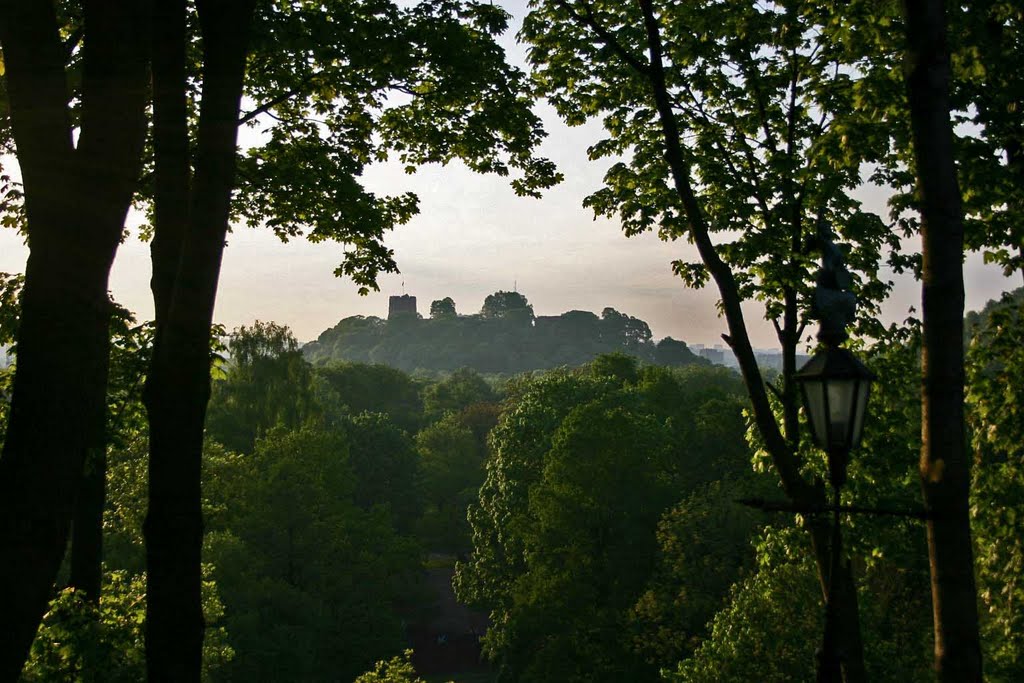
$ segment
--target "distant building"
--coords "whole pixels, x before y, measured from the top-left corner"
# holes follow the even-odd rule
[[[696,349],[697,355],[708,360],[713,364],[722,365],[725,363],[725,357],[724,350],[715,348],[709,348],[702,346],[700,347],[702,348]]]
[[[399,296],[389,296],[389,308],[388,319],[392,320],[396,315],[411,314],[416,317],[417,311],[417,305],[415,296],[403,294]]]

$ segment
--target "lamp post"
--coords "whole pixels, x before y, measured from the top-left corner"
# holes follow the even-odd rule
[[[832,513],[832,525],[824,636],[818,655],[817,682],[822,683],[837,683],[842,681],[842,656],[837,643],[838,630],[839,574],[842,544],[840,518],[841,513],[904,517],[925,520],[930,516],[926,510],[896,508],[888,506],[842,506],[841,489],[845,483],[850,453],[860,442],[871,385],[876,376],[850,352],[839,347],[847,338],[846,328],[855,318],[856,298],[851,289],[852,279],[843,262],[843,254],[835,244],[823,217],[819,217],[817,240],[822,256],[811,303],[811,317],[820,323],[817,338],[823,347],[792,377],[799,385],[815,444],[826,451],[832,495],[832,504],[814,504],[768,501],[758,498],[739,499],[739,503],[767,511],[809,514]]]
[[[838,576],[841,559],[841,488],[846,480],[846,472],[851,450],[859,444],[871,385],[876,376],[847,350],[838,347],[838,340],[833,336],[818,334],[827,347],[815,355],[794,375],[794,380],[799,384],[815,444],[826,451],[833,499],[829,579],[826,600],[825,629],[821,649],[819,653],[817,679],[818,683],[840,682],[842,658],[837,645],[838,595]]]

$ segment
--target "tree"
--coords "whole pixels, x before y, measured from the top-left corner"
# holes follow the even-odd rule
[[[799,404],[795,382],[796,351],[805,330],[812,263],[810,248],[824,223],[853,244],[844,254],[854,274],[865,327],[890,285],[877,277],[883,249],[899,250],[898,241],[877,216],[864,211],[848,193],[859,184],[861,164],[881,155],[886,141],[855,115],[856,88],[844,54],[828,33],[838,7],[789,2],[697,3],[645,0],[631,5],[587,0],[538,2],[524,23],[522,35],[532,46],[530,54],[539,89],[570,125],[600,117],[608,136],[591,146],[592,157],[624,157],[607,171],[604,186],[584,201],[596,214],[619,217],[627,236],[655,229],[663,240],[685,238],[696,246],[700,262],[675,262],[672,267],[689,287],[716,284],[729,332],[725,337],[736,357],[751,400],[751,414],[787,496],[801,504],[824,504],[822,489],[802,476],[796,454],[800,443]],[[749,338],[741,302],[754,298],[762,301],[783,349],[780,419],[776,417]],[[847,680],[864,680],[854,587],[848,566],[842,565],[841,625]],[[828,587],[828,531],[820,524],[808,519],[823,592]]]
[[[611,378],[622,384],[629,384],[636,383],[639,378],[639,365],[637,359],[624,353],[619,352],[608,354],[604,354],[595,359],[590,365],[590,371],[594,376]]]
[[[717,613],[709,626],[712,632],[711,637],[704,641],[693,656],[680,664],[677,670],[665,676],[665,680],[674,683],[713,681],[732,683],[753,680],[795,681],[813,679],[814,645],[821,631],[821,612],[803,609],[817,591],[813,577],[798,560],[767,568],[750,576],[733,588],[734,598],[725,609]]]
[[[971,499],[972,524],[977,548],[977,565],[986,674],[989,680],[1009,681],[1024,677],[1024,616],[1018,607],[1024,596],[1024,585],[1020,578],[1024,564],[1024,518],[1018,513],[1024,497],[1024,469],[1019,445],[1024,441],[1024,422],[1021,418],[1024,390],[1019,379],[1024,368],[1024,290],[1019,289],[996,302],[990,302],[982,313],[967,316],[970,339],[967,357],[967,417],[970,428],[974,459]]]
[[[444,299],[432,301],[430,308],[430,317],[433,319],[443,319],[455,317],[457,314],[454,300],[449,297],[445,297]]]
[[[480,312],[481,316],[486,319],[503,319],[516,322],[518,324],[532,324],[534,317],[533,309],[524,295],[517,292],[499,291],[486,297]]]
[[[202,42],[202,94],[193,159],[188,127],[186,55],[187,23],[185,2],[157,3],[154,13],[153,76],[154,195],[152,257],[156,332],[154,352],[145,392],[149,429],[149,505],[145,526],[147,561],[147,672],[149,680],[197,681],[200,673],[204,623],[201,607],[201,557],[202,547],[201,464],[203,427],[210,390],[210,359],[212,313],[234,182],[236,137],[254,2],[247,0],[197,3],[198,24]]]
[[[423,421],[423,402],[417,385],[409,376],[399,370],[383,365],[369,365],[354,363],[336,363],[316,368],[316,375],[323,387],[323,395],[320,400],[325,407],[345,408],[352,416],[366,412],[384,414],[397,426],[410,434],[414,434]]]
[[[516,576],[524,571],[524,547],[520,534],[503,533],[502,528],[522,528],[528,521],[528,490],[540,479],[545,454],[550,447],[550,436],[574,406],[586,403],[613,390],[616,384],[607,377],[582,377],[563,371],[554,371],[537,378],[524,377],[509,384],[506,407],[491,437],[494,452],[486,464],[486,475],[476,504],[470,506],[468,518],[473,531],[473,554],[469,562],[459,564],[455,580],[456,591],[460,601],[489,610],[506,610],[511,603],[511,588]]]
[[[670,337],[666,337],[657,343],[655,350],[655,360],[659,365],[672,366],[680,366],[690,364],[704,362],[706,365],[708,362],[695,355],[688,347],[685,342],[675,340]]]
[[[460,368],[446,378],[425,387],[423,391],[424,414],[427,420],[431,421],[439,419],[449,412],[459,412],[475,404],[482,403],[492,403],[497,399],[496,394],[487,381],[476,372],[468,368]]]
[[[749,453],[743,438],[739,383],[732,373],[719,375],[704,368],[679,373],[662,368],[636,369],[636,361],[624,356],[612,356],[586,371],[557,371],[511,384],[502,416],[491,437],[492,450],[478,502],[470,506],[469,519],[473,532],[473,554],[457,566],[456,588],[459,599],[491,611],[493,623],[485,639],[486,654],[498,663],[500,681],[579,680],[656,680],[659,666],[673,665],[675,658],[651,659],[649,649],[641,645],[663,637],[655,620],[641,616],[643,596],[649,591],[658,563],[658,523],[673,505],[728,472],[746,471]]]
[[[8,0],[0,4],[0,43],[3,49],[3,103],[0,107],[0,133],[4,149],[16,146],[24,191],[21,207],[8,189],[3,208],[23,211],[30,253],[26,269],[18,335],[19,356],[12,394],[9,423],[0,464],[0,547],[7,560],[0,568],[0,681],[16,680],[44,611],[66,546],[86,450],[103,424],[111,311],[107,294],[108,275],[139,174],[144,136],[147,68],[145,2],[131,2],[115,7],[107,3],[86,3],[81,10],[82,23],[72,28],[65,43],[54,2]]]
[[[103,516],[106,503],[106,489],[109,451],[122,448],[144,430],[145,418],[141,401],[146,372],[152,352],[152,325],[136,323],[134,315],[111,301],[113,312],[111,319],[109,371],[103,429],[89,447],[76,503],[72,526],[69,586],[78,590],[96,605],[99,601],[103,582]]]
[[[409,603],[417,585],[419,547],[395,532],[389,512],[382,508],[363,510],[354,501],[359,485],[350,463],[348,437],[344,431],[308,427],[293,431],[276,430],[258,442],[255,452],[244,461],[248,475],[235,479],[233,488],[220,490],[222,511],[214,521],[209,544],[226,610],[226,624],[230,645],[242,655],[231,661],[227,677],[232,680],[352,680],[375,661],[401,648],[402,631],[398,605]]]
[[[575,407],[553,436],[551,451],[544,458],[542,478],[530,490],[529,513],[533,523],[520,531],[527,568],[515,581],[512,604],[488,640],[501,666],[502,676],[514,681],[657,681],[657,670],[638,657],[625,634],[628,608],[634,603],[648,578],[655,550],[654,532],[658,519],[677,494],[672,479],[663,475],[673,447],[665,426],[638,411],[620,396]]]
[[[426,539],[429,549],[464,556],[471,548],[469,527],[466,517],[467,506],[477,498],[478,489],[483,481],[486,454],[470,429],[460,423],[456,414],[450,414],[441,420],[425,428],[415,436],[425,505],[421,535]]]
[[[147,324],[137,325],[131,313],[111,300],[110,351],[106,403],[102,425],[95,426],[84,461],[84,466],[72,520],[68,585],[95,605],[99,602],[103,573],[103,512],[105,508],[108,449],[121,447],[143,428],[144,422],[141,405],[141,392],[152,343],[151,327]],[[20,309],[20,296],[24,277],[0,274],[0,345],[7,346],[16,340]],[[5,400],[0,415],[1,429],[7,425],[7,405]],[[4,385],[8,383],[12,371],[4,372]],[[10,346],[9,354],[14,352],[14,346]]]
[[[374,287],[377,273],[396,269],[390,252],[382,243],[383,232],[408,220],[417,207],[414,196],[378,197],[364,190],[358,180],[366,164],[394,152],[405,166],[462,159],[472,170],[508,175],[512,168],[522,173],[511,181],[517,193],[533,196],[559,179],[550,163],[531,154],[544,133],[520,92],[523,75],[507,66],[493,37],[505,29],[508,17],[501,9],[475,2],[423,3],[401,9],[389,2],[302,4],[201,1],[197,5],[202,51],[201,101],[194,148],[190,142],[187,104],[191,74],[186,69],[187,24],[184,3],[160,5],[154,54],[154,238],[152,247],[157,340],[146,396],[151,428],[150,591],[150,677],[195,680],[203,634],[198,591],[202,525],[198,491],[202,431],[209,391],[209,368],[205,357],[226,231],[232,210],[254,223],[265,222],[284,239],[306,232],[309,239],[343,241],[351,247],[337,273],[352,277],[364,294]],[[267,125],[267,142],[238,161],[234,152],[239,124]],[[404,103],[388,107],[387,97],[398,90],[410,96]],[[258,105],[244,115],[239,111],[243,92]]]
[[[804,680],[814,677],[813,645],[821,638],[821,611],[804,609],[795,617],[794,605],[808,605],[815,599],[814,565],[809,560],[809,539],[784,516],[757,513],[756,520],[779,523],[756,534],[749,552],[754,553],[754,571],[745,573],[733,588],[693,654],[679,663],[676,680],[744,681],[754,674],[772,680]],[[844,520],[844,544],[858,560],[859,614],[865,642],[865,668],[870,680],[927,680],[931,674],[931,622],[926,545],[919,520],[856,515]],[[851,463],[847,492],[859,505],[885,507],[910,505],[918,491],[916,457],[920,449],[920,333],[913,321],[904,326],[893,326],[883,338],[862,352],[864,361],[886,380],[873,387],[868,411],[873,425]],[[680,559],[683,568],[706,561],[722,575],[730,563],[719,559],[719,549],[727,548],[727,535],[702,532],[699,520],[694,530],[700,540],[670,547],[666,555],[673,570]],[[689,606],[700,607],[703,595],[693,596],[692,590],[714,585],[722,577],[697,574],[679,584],[679,596],[686,600],[677,610],[664,605],[669,617],[686,617]],[[736,427],[705,421],[704,448],[714,449]],[[827,464],[806,444],[801,452],[807,470],[825,477]],[[708,522],[729,530],[739,514],[735,509],[718,511],[712,506]],[[771,499],[777,497],[772,485],[758,492],[724,493],[722,504],[750,495]],[[754,467],[765,472],[770,464],[763,452],[755,456]],[[702,507],[689,507],[691,517],[703,515]],[[685,626],[668,630],[671,634],[692,632]]]
[[[276,427],[297,428],[317,415],[313,386],[313,373],[301,354],[298,344],[288,327],[257,321],[251,327],[241,326],[230,335],[227,345],[230,360],[224,378],[214,383],[206,427],[213,438],[233,451],[252,453],[256,438]]]
[[[637,626],[633,647],[652,664],[670,665],[690,658],[709,636],[712,620],[729,607],[730,592],[738,592],[740,582],[749,576],[757,558],[751,540],[762,520],[759,515],[736,504],[735,500],[758,489],[750,484],[753,477],[731,472],[728,479],[716,481],[694,492],[663,515],[656,529],[659,551],[656,565],[643,592],[631,609],[631,617]],[[728,412],[715,411],[715,417],[724,417]],[[754,663],[760,658],[747,654]]]
[[[931,514],[927,522],[935,635],[935,665],[940,681],[982,681],[982,668],[969,508],[970,460],[965,446],[963,337],[964,291],[963,277],[964,217],[953,142],[953,127],[950,118],[950,63],[944,2],[930,0],[906,0],[907,65],[906,76],[918,196],[920,201],[922,251],[922,439],[920,461],[920,479],[926,508]]]
[[[647,323],[634,317],[619,312],[613,308],[608,307],[602,310],[600,327],[602,338],[612,344],[625,346],[627,348],[634,349],[650,341],[653,336]]]
[[[354,683],[424,683],[422,679],[417,676],[411,662],[412,650],[405,650],[401,656],[395,656],[390,659],[377,662],[372,670],[360,675]]]
[[[386,509],[390,514],[393,525],[399,533],[409,534],[422,512],[423,494],[418,480],[419,470],[417,454],[410,436],[387,415],[382,413],[363,412],[342,422],[337,426],[344,429],[349,439],[349,464],[358,483],[352,499],[363,510]]]

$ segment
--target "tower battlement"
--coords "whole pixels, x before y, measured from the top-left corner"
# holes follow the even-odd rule
[[[414,316],[417,314],[417,305],[415,296],[403,294],[399,296],[389,296],[389,305],[388,320],[393,319],[396,315],[411,314]]]

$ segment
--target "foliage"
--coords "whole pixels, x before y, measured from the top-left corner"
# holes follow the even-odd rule
[[[115,569],[104,573],[103,591],[98,606],[70,587],[60,591],[52,601],[34,642],[21,679],[26,683],[43,683],[51,681],[129,683],[145,679],[145,661],[143,632],[145,616],[145,575]],[[215,680],[224,667],[234,656],[221,623],[224,610],[215,586],[209,578],[211,567],[204,566],[203,611],[207,624],[203,653],[202,681]]]
[[[607,307],[602,310],[601,319],[599,325],[601,338],[611,340],[620,344],[627,349],[634,350],[650,342],[652,338],[652,333],[647,323],[639,319],[620,312],[611,307]]]
[[[479,313],[484,318],[503,318],[517,321],[521,324],[531,324],[535,318],[532,305],[528,301],[525,296],[517,292],[499,291],[487,296]]]
[[[809,250],[820,218],[853,246],[845,252],[866,320],[891,286],[877,276],[884,249],[899,250],[899,243],[878,217],[864,210],[848,192],[861,183],[860,164],[882,153],[887,140],[855,111],[856,74],[826,29],[838,19],[838,7],[786,2],[687,3],[669,0],[652,4],[661,35],[664,70],[651,63],[644,17],[638,4],[552,0],[533,4],[520,36],[532,46],[530,54],[539,95],[547,97],[570,126],[599,119],[606,134],[588,148],[591,159],[612,159],[602,187],[583,202],[598,215],[618,217],[627,236],[655,229],[663,240],[696,239],[693,222],[704,221],[716,240],[715,252],[731,270],[742,299],[757,299],[765,306],[765,316],[783,326],[782,316],[807,313],[789,310],[796,296],[807,302],[814,264]],[[673,144],[680,145],[687,178],[674,180],[693,184],[695,204],[687,209],[669,171],[664,136],[674,134]],[[710,278],[706,254],[702,263],[676,261],[674,269],[688,287],[703,287]],[[656,79],[663,75],[676,132],[663,129],[653,96]]]
[[[366,413],[345,418],[331,428],[308,426],[292,433],[277,427],[264,434],[251,454],[236,454],[208,438],[204,448],[203,513],[207,534],[204,556],[213,561],[207,581],[216,583],[224,604],[220,614],[208,612],[207,646],[241,653],[237,661],[224,661],[219,680],[335,680],[338,671],[351,678],[377,658],[395,651],[401,643],[400,618],[421,601],[418,590],[419,544],[396,533],[396,528],[409,530],[420,515],[416,455],[408,436],[383,415]],[[139,434],[111,451],[104,525],[107,561],[134,573],[144,569],[142,525],[146,514],[147,443]],[[359,631],[348,630],[345,624],[361,624]]]
[[[595,359],[589,366],[590,372],[594,375],[600,377],[608,377],[622,384],[632,384],[637,382],[639,376],[637,359],[622,353],[613,354],[605,354]]]
[[[142,627],[145,617],[144,599],[145,589],[143,576],[130,576],[122,571],[106,574],[100,604],[95,606],[73,589],[63,589],[52,602],[38,633],[23,675],[26,681],[68,680],[73,681],[135,681],[146,677]]]
[[[15,342],[17,335],[17,325],[19,316],[21,291],[24,285],[24,276],[19,274],[0,273],[0,347],[9,347]]]
[[[715,614],[727,606],[732,587],[755,568],[755,551],[750,539],[763,521],[762,516],[735,502],[740,498],[752,496],[759,488],[749,475],[715,481],[695,491],[664,514],[658,524],[657,537],[659,549],[658,560],[647,587],[631,609],[631,618],[635,624],[634,648],[652,663],[669,663],[685,659],[711,634],[709,626]]]
[[[755,680],[771,681],[780,683],[813,680],[815,655],[823,623],[821,610],[807,608],[818,603],[819,593],[810,558],[800,561],[774,564],[757,572],[735,586],[728,606],[716,615],[711,626],[711,637],[704,641],[692,658],[683,661],[675,671],[666,675],[665,680],[674,683],[726,683]]]
[[[509,590],[512,579],[524,570],[524,551],[520,530],[529,524],[527,510],[529,490],[540,478],[544,456],[549,449],[551,436],[574,406],[586,403],[613,390],[615,384],[604,378],[583,377],[563,371],[554,371],[536,378],[524,377],[510,384],[506,406],[491,436],[492,456],[487,462],[485,480],[480,491],[479,502],[469,508],[468,517],[473,530],[473,556],[471,564],[461,564],[457,570],[456,589],[460,600],[473,606],[495,610],[505,606],[512,599]]]
[[[227,344],[230,360],[223,377],[214,383],[206,421],[207,428],[212,437],[233,451],[251,453],[257,437],[277,427],[295,428],[315,416],[316,410],[312,384],[312,374],[299,349],[298,344],[288,327],[257,321],[250,327],[243,326],[232,331]]]
[[[119,448],[146,429],[146,418],[142,401],[145,379],[153,349],[155,328],[152,322],[138,323],[133,314],[115,303],[111,321],[110,344],[107,396],[107,423],[104,443],[110,448]]]
[[[245,655],[231,662],[229,676],[235,680],[350,680],[377,660],[399,648],[402,633],[397,608],[415,598],[419,551],[415,544],[395,533],[389,512],[378,508],[363,510],[353,500],[358,484],[349,462],[346,434],[307,427],[294,432],[274,431],[261,440],[246,464],[250,474],[238,480],[224,501],[224,513],[208,538],[208,554],[215,562],[218,585],[222,587],[226,612],[225,620],[233,649]]]
[[[440,300],[436,300],[431,303],[430,310],[430,316],[432,319],[441,318],[446,318],[455,317],[457,314],[454,300],[450,297],[446,297]]]
[[[13,344],[15,340],[20,309],[20,294],[23,284],[23,276],[0,273],[0,444],[5,439],[9,408],[13,387],[14,372],[8,366],[13,350]]]
[[[1021,511],[1024,500],[1024,461],[1020,444],[1024,441],[1024,349],[1024,289],[1019,289],[996,302],[992,302],[978,315],[974,316],[969,331],[967,407],[975,458],[971,506],[972,522],[976,543],[976,562],[981,601],[983,641],[986,645],[986,673],[994,681],[1013,681],[1024,676],[1024,618],[1019,607],[1024,597],[1024,518]]]
[[[508,15],[496,6],[473,1],[398,3],[382,0],[352,2],[304,3],[260,3],[247,72],[245,95],[252,109],[242,114],[242,121],[262,132],[260,144],[245,151],[238,164],[240,183],[233,209],[251,225],[265,224],[284,240],[303,234],[311,241],[335,240],[346,244],[345,259],[335,273],[353,278],[363,294],[375,288],[378,273],[396,271],[393,253],[382,241],[386,231],[409,220],[418,210],[418,199],[411,193],[380,197],[362,187],[361,175],[370,163],[394,158],[410,172],[420,164],[460,161],[476,172],[510,176],[515,193],[533,196],[561,180],[550,161],[531,154],[545,135],[538,117],[532,113],[523,72],[509,65],[495,39],[507,29]]]
[[[422,422],[423,404],[418,387],[410,377],[397,369],[378,364],[371,365],[349,362],[337,362],[317,367],[315,373],[320,389],[320,403],[332,406],[334,410],[343,409],[353,416],[364,412],[381,413],[387,415],[393,423],[410,434],[415,433]]]
[[[450,412],[459,412],[475,404],[496,402],[497,395],[490,385],[476,372],[468,368],[460,368],[447,377],[425,387],[423,391],[424,414],[426,419],[431,422],[440,418]]]
[[[416,449],[419,456],[419,468],[422,482],[425,506],[420,535],[432,550],[464,555],[470,548],[470,530],[466,517],[467,506],[477,498],[479,488],[484,479],[484,467],[487,451],[469,428],[462,424],[457,414],[451,414],[420,431],[416,437]]]
[[[357,677],[354,683],[424,683],[423,679],[417,676],[411,662],[412,650],[406,650],[399,656],[395,656],[388,660],[383,660],[376,663],[373,669]]]
[[[658,627],[640,606],[658,566],[663,587],[672,583],[657,530],[661,519],[679,499],[707,485],[723,472],[747,470],[739,382],[734,374],[696,367],[680,373],[658,368],[639,370],[629,358],[601,358],[587,371],[552,373],[511,383],[504,410],[491,437],[492,453],[478,503],[470,507],[469,518],[473,531],[473,556],[457,566],[456,589],[460,599],[491,610],[492,626],[485,639],[486,653],[499,664],[499,681],[585,681],[656,680],[658,667],[674,659],[651,660],[637,643],[658,638]],[[734,430],[705,433],[707,417],[727,417]]]
[[[385,414],[364,412],[338,424],[347,433],[349,448],[349,465],[357,483],[352,500],[361,508],[368,511],[376,507],[386,510],[390,513],[395,528],[402,533],[409,533],[422,512],[423,496],[418,479],[419,463],[411,438]]]
[[[999,0],[951,4],[945,9],[952,71],[950,86],[955,155],[962,192],[966,249],[982,252],[986,263],[995,263],[1008,276],[1022,268],[1021,179],[1024,175],[1023,132],[1017,111],[1019,94],[1024,86],[1020,75],[1022,15],[1017,5]],[[875,134],[889,139],[888,150],[877,160],[872,179],[879,184],[887,184],[894,192],[889,202],[891,215],[906,238],[918,233],[920,197],[916,190],[904,76],[903,16],[898,5],[864,1],[847,3],[845,18],[835,22],[828,30],[835,45],[844,48],[862,76],[855,88],[854,108],[870,121]],[[896,262],[920,271],[920,255],[911,255]]]

